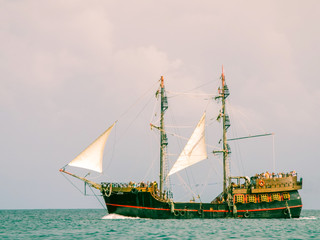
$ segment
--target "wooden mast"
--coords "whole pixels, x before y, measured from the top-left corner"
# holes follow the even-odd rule
[[[160,125],[160,187],[160,196],[162,197],[163,192],[164,188],[164,184],[165,170],[164,165],[165,167],[165,154],[166,146],[168,145],[167,138],[164,127],[164,114],[166,110],[168,107],[167,98],[165,94],[164,83],[164,79],[162,75],[161,78],[160,88],[161,102],[161,106]]]
[[[226,117],[225,98],[226,98],[225,91],[225,78],[223,70],[223,65],[222,68],[222,72],[221,76],[222,84],[222,109],[223,127],[223,191],[225,195],[227,192],[227,163],[228,153],[227,142],[226,131],[227,133],[226,124]]]
[[[223,136],[222,138],[223,150],[213,151],[214,155],[216,153],[223,153],[223,196],[225,197],[227,196],[228,170],[229,165],[228,162],[229,147],[227,143],[227,131],[230,126],[230,122],[229,117],[226,112],[226,99],[229,95],[229,90],[226,84],[225,83],[225,77],[223,69],[223,65],[222,67],[222,71],[221,78],[222,83],[221,85],[222,89],[219,87],[218,91],[219,95],[215,97],[215,101],[221,98],[222,106],[222,107],[219,114],[217,118],[218,122],[222,117],[223,125]]]
[[[225,82],[225,77],[223,69],[223,65],[222,67],[222,72],[221,77],[222,85],[222,89],[219,89],[219,96],[215,99],[220,98],[222,99],[222,107],[220,115],[221,118],[222,116],[223,124],[223,135],[222,139],[223,147],[222,151],[223,153],[223,190],[224,196],[225,198],[227,194],[228,176],[228,169],[229,165],[228,163],[229,147],[227,143],[227,131],[230,126],[230,122],[229,117],[226,112],[226,98],[230,95],[229,90]]]

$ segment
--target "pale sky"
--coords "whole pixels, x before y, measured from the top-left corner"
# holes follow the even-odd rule
[[[0,209],[69,208],[101,208],[95,197],[83,197],[57,170],[69,162],[109,126],[115,121],[119,120],[117,128],[110,137],[106,151],[106,173],[99,181],[141,181],[147,175],[147,180],[158,180],[157,165],[157,148],[150,143],[150,139],[157,140],[156,132],[150,130],[149,123],[152,119],[157,82],[162,74],[165,78],[167,90],[174,92],[190,90],[213,81],[197,91],[214,95],[223,64],[231,95],[229,111],[245,116],[238,124],[236,118],[231,118],[230,135],[236,136],[242,133],[257,134],[268,132],[275,132],[275,149],[276,171],[296,171],[304,180],[301,193],[304,209],[319,209],[320,155],[318,149],[320,126],[320,85],[319,81],[320,1],[120,1],[64,1],[0,0],[0,117],[1,121],[0,148],[1,153],[0,184]],[[244,147],[251,153],[241,152],[241,158],[235,158],[230,168],[233,173],[250,175],[267,170],[272,171],[272,138],[260,140],[260,146],[250,141]],[[169,97],[169,109],[179,124],[195,126],[200,118],[206,104],[198,105],[198,98],[183,100]],[[217,183],[217,187],[205,191],[209,201],[221,192],[221,173],[219,169],[208,182]],[[200,168],[207,165],[205,161],[194,168],[193,176],[210,174],[211,166],[204,174]],[[216,164],[212,155],[209,166]],[[218,111],[212,106],[212,117]],[[142,100],[129,109],[138,98]],[[213,132],[208,131],[209,141]],[[183,136],[188,136],[191,130]]]

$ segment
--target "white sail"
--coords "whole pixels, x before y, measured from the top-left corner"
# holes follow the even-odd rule
[[[185,146],[179,157],[170,171],[168,175],[168,176],[173,174],[181,170],[201,161],[205,159],[207,159],[207,154],[205,140],[205,112],[202,117],[186,145]]]
[[[111,126],[103,133],[92,143],[74,159],[67,165],[71,166],[78,167],[87,169],[102,173],[102,167],[103,155],[105,144],[113,127],[114,127],[115,123]]]

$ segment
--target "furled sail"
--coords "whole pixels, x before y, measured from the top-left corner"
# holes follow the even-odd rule
[[[168,176],[173,174],[181,170],[201,161],[205,159],[207,159],[207,154],[205,140],[205,112],[202,117],[186,145],[185,146],[179,157],[170,171],[168,175]]]
[[[84,150],[74,159],[67,165],[71,166],[78,167],[87,169],[102,173],[102,167],[103,155],[105,144],[113,127],[114,127],[115,123],[111,126],[103,133],[92,143]]]

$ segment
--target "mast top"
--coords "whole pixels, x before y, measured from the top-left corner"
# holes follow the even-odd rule
[[[222,72],[221,76],[223,84],[224,86],[224,82],[225,78],[223,64],[222,66]]]
[[[164,79],[162,75],[161,77],[161,88],[165,87],[164,86]]]

